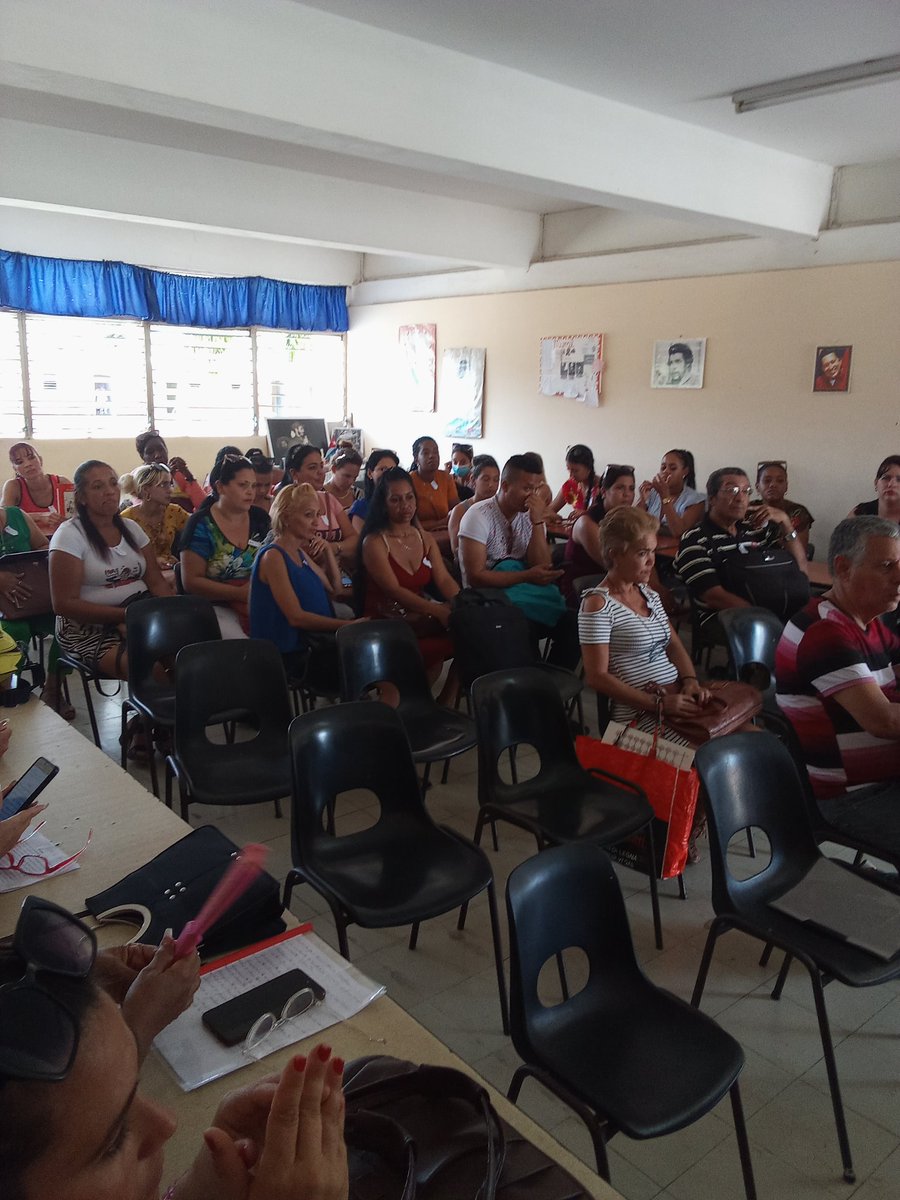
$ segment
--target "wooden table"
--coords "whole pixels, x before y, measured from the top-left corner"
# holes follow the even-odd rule
[[[815,560],[807,563],[807,573],[810,584],[820,588],[829,588],[833,582],[831,573],[828,567],[827,561],[819,561]]]
[[[190,827],[90,742],[40,701],[33,699],[22,707],[6,711],[14,729],[10,747],[0,764],[0,781],[20,776],[38,755],[45,755],[60,766],[60,774],[45,790],[47,824],[42,832],[71,853],[80,848],[92,827],[94,838],[77,871],[40,880],[28,888],[0,895],[0,937],[13,931],[24,896],[37,893],[75,912],[84,909],[84,898],[112,884],[185,835]],[[152,1051],[143,1071],[143,1090],[175,1112],[179,1127],[168,1148],[165,1182],[171,1182],[188,1167],[223,1093],[280,1069],[289,1056],[320,1040],[328,1040],[345,1060],[380,1052],[420,1062],[451,1066],[483,1079],[386,995],[350,1020],[191,1093],[183,1093],[163,1061]],[[486,1085],[500,1114],[577,1178],[588,1194],[601,1200],[615,1200],[619,1194],[490,1086]]]

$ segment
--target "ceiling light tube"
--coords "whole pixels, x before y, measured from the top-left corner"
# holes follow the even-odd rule
[[[846,66],[810,73],[741,90],[734,93],[732,100],[737,113],[745,113],[761,108],[883,81],[889,77],[900,74],[900,54]]]

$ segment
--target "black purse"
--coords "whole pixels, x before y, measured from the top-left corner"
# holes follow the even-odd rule
[[[176,939],[188,921],[196,917],[207,899],[239,851],[239,847],[212,825],[196,829],[112,886],[86,900],[86,908],[99,921],[120,921],[141,926],[132,939],[157,945],[167,929],[171,928]],[[283,932],[285,925],[278,881],[266,872],[261,872],[250,886],[206,933],[201,946],[201,955],[204,959],[246,946]]]

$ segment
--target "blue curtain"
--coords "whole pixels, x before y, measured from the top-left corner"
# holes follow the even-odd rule
[[[235,278],[207,278],[169,274],[120,263],[45,258],[0,250],[0,306],[41,314],[101,318],[128,317],[176,325],[212,328],[236,328],[254,326],[314,332],[345,332],[348,328],[345,287],[304,285],[257,277]]]

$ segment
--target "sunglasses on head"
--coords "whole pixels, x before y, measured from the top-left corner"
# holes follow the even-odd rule
[[[40,981],[44,974],[73,979],[85,979],[92,969],[96,956],[96,940],[92,931],[69,912],[42,898],[30,896],[24,901],[13,939],[13,952],[21,959],[25,969],[19,980],[0,986],[0,1078],[39,1081],[59,1081],[67,1076],[75,1059],[79,1038],[79,1023],[67,1005]]]

